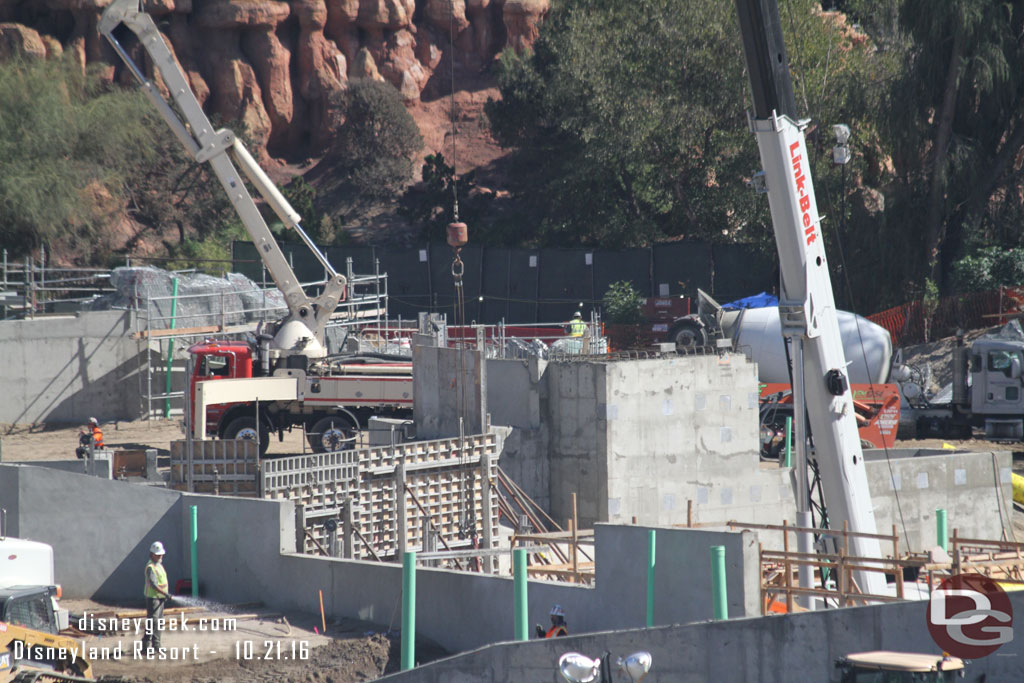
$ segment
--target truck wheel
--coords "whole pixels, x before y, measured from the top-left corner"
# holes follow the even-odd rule
[[[356,430],[347,417],[340,415],[331,415],[322,418],[315,422],[312,427],[307,433],[307,439],[314,452],[330,452],[354,448],[356,434]]]
[[[708,340],[706,330],[697,322],[690,320],[680,320],[669,331],[666,341],[670,343],[675,343],[677,352],[681,353],[692,352],[698,348],[708,344]]]
[[[256,441],[257,437],[256,423],[255,418],[248,416],[242,416],[236,418],[229,423],[224,433],[223,438],[227,440],[242,439]],[[266,453],[269,445],[269,431],[265,425],[261,425],[259,429],[259,455],[262,456]]]

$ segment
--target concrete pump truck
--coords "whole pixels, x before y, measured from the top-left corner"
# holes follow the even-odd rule
[[[405,418],[411,416],[412,398],[411,363],[407,360],[381,361],[380,357],[328,357],[324,329],[346,291],[347,279],[336,270],[299,225],[300,218],[231,130],[214,129],[152,18],[140,9],[139,0],[115,0],[103,13],[99,28],[193,160],[208,163],[229,197],[274,282],[284,297],[289,314],[282,320],[259,331],[257,342],[219,341],[192,345],[193,372],[188,382],[191,428],[197,439],[209,434],[228,439],[256,439],[261,454],[266,452],[270,433],[303,427],[314,451],[330,451],[350,447],[363,421],[371,415],[384,414]],[[237,171],[237,166],[286,227],[295,230],[329,275],[317,296],[309,296],[303,289]],[[149,55],[184,121],[113,34],[122,25],[129,29]],[[203,400],[215,392],[219,399]]]

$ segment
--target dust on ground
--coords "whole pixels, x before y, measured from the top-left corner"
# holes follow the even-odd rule
[[[0,425],[0,460],[7,462],[76,459],[75,449],[78,445],[78,433],[85,430],[84,426],[52,425]],[[101,424],[105,446],[114,449],[157,449],[159,457],[169,455],[170,442],[185,439],[180,419],[151,419],[153,420],[121,421]],[[285,432],[283,443],[272,433],[268,448],[267,455],[290,455],[303,453],[304,443],[301,429]],[[305,445],[305,453],[310,449]]]
[[[164,651],[165,660],[144,658],[139,644],[142,635],[133,629],[116,634],[84,637],[86,652],[95,647],[100,656],[91,658],[94,676],[110,683],[229,681],[281,681],[288,682],[331,681],[340,683],[371,680],[400,669],[400,636],[385,625],[350,619],[327,621],[325,632],[319,615],[295,613],[283,614],[248,605],[232,606],[206,603],[207,609],[180,614],[169,613],[165,618],[176,621],[177,629],[164,629],[161,646]],[[109,618],[113,612],[139,617],[145,613],[140,608],[112,607],[92,601],[61,601],[72,613],[72,624],[89,626],[88,617]],[[432,642],[417,642],[417,660],[422,663],[447,654]]]

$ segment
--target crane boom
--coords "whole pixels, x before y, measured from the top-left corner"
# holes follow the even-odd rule
[[[208,163],[225,190],[273,280],[284,296],[289,314],[279,327],[283,329],[294,321],[302,323],[319,346],[307,345],[303,355],[317,355],[324,346],[324,327],[346,292],[346,278],[337,272],[300,226],[300,217],[288,203],[231,130],[223,129],[215,131],[152,18],[141,10],[139,0],[115,0],[102,14],[99,29],[126,65],[176,136],[196,161]],[[311,298],[306,294],[236,170],[237,165],[286,226],[294,229],[324,267],[328,276],[321,295]],[[160,73],[171,96],[183,116],[183,121],[153,82],[149,80],[116,38],[113,32],[122,24],[132,31],[151,58],[154,66]],[[294,342],[296,335],[293,327],[288,339]]]
[[[830,522],[834,526],[848,522],[850,531],[875,535],[876,525],[849,383],[803,131],[807,122],[797,122],[792,88],[776,0],[735,0],[754,104],[749,123],[757,138],[780,263],[781,280],[780,315],[784,335],[790,339],[795,352],[794,404],[805,403]],[[796,409],[796,444],[799,450],[797,462],[797,510],[806,517],[800,526],[807,526],[810,519],[807,489],[805,410]],[[864,594],[884,594],[884,574],[858,570],[853,576]],[[850,554],[860,557],[882,557],[878,538],[851,537]]]

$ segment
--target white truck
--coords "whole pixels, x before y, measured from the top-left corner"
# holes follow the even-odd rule
[[[284,319],[260,332],[257,343],[218,342],[193,346],[194,370],[189,382],[190,424],[194,437],[202,439],[209,433],[227,439],[244,438],[258,440],[261,454],[266,451],[270,432],[282,433],[295,427],[305,428],[311,447],[317,451],[338,450],[353,441],[363,419],[380,414],[404,418],[411,414],[412,396],[411,363],[406,359],[328,357],[323,330],[345,293],[347,282],[301,228],[300,218],[230,129],[214,130],[152,18],[141,10],[138,0],[114,0],[103,13],[98,28],[124,62],[170,128],[196,161],[208,163],[227,193],[274,282],[284,296],[289,313]],[[309,296],[300,284],[237,171],[236,164],[285,225],[295,230],[329,275],[317,296]],[[158,70],[184,121],[123,47],[114,33],[122,25],[134,33]],[[232,380],[216,389],[223,402],[203,405],[202,386],[213,380]]]

